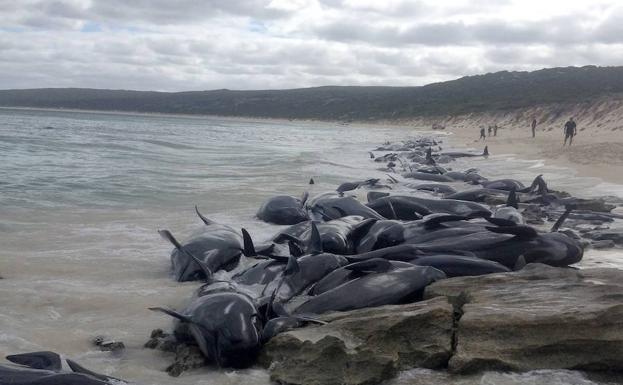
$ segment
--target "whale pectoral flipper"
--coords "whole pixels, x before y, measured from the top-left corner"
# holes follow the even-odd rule
[[[301,203],[300,205],[302,209],[305,205],[305,204],[309,197],[309,193],[308,191],[304,191],[301,198]]]
[[[299,257],[304,254],[303,250],[302,249],[298,243],[289,241],[288,244],[290,255],[295,257]]]
[[[198,325],[193,323],[189,323],[188,327],[191,334],[194,338],[204,356],[209,357],[216,361],[218,361],[217,351],[215,347],[210,348],[204,336],[203,331]]]
[[[529,226],[521,225],[517,225],[515,226],[510,226],[496,227],[484,226],[487,230],[495,233],[506,234],[514,235],[521,238],[536,238],[538,235],[537,231],[533,228]]]
[[[390,180],[391,181],[394,183],[399,183],[399,181],[395,178],[389,174],[386,174]]]
[[[556,232],[562,225],[569,215],[574,208],[575,210],[575,206],[571,205],[567,205],[566,207],[565,205],[565,211],[558,219],[552,227],[550,231],[551,232]]]
[[[357,241],[368,232],[368,231],[378,220],[374,218],[368,218],[355,225],[349,235],[349,238],[353,241]]]
[[[379,258],[372,259],[359,262],[353,263],[344,267],[345,269],[360,273],[366,273],[364,274],[375,273],[382,273],[386,272],[391,269],[392,265],[387,259]]]
[[[62,367],[60,356],[57,353],[49,351],[41,351],[37,352],[10,355],[6,356],[7,360],[14,363],[36,369],[40,369],[56,371],[60,371]]]
[[[210,280],[212,276],[212,272],[206,264],[200,259],[185,249],[173,235],[167,230],[158,230],[158,233],[165,239],[172,243],[176,249],[185,254],[193,260],[202,270],[206,276],[206,279]],[[186,268],[181,272],[180,277],[184,276],[185,272],[189,265],[186,265]],[[213,250],[212,250],[210,254],[218,252]]]
[[[423,218],[423,225],[428,229],[439,227],[442,223],[447,222],[459,221],[469,219],[464,216],[455,215],[451,214],[440,214],[438,215],[434,214],[427,217]]]
[[[199,212],[198,207],[199,206],[195,205],[195,210],[200,219],[205,223],[203,224],[210,225],[215,223],[215,222],[209,219],[203,215]]]
[[[169,309],[161,307],[150,307],[149,310],[162,312],[175,318],[179,319],[179,320],[184,322],[191,323],[193,322],[189,317],[179,313],[171,309]]]
[[[125,384],[126,382],[117,378],[104,375],[97,373],[83,367],[74,361],[71,360],[66,358],[66,362],[73,372],[78,373],[84,374],[111,384],[111,380],[115,381],[115,383]]]
[[[390,199],[387,200],[387,201],[390,211],[392,215],[392,218],[389,219],[393,219],[397,220],[398,218],[398,217],[392,204]]]

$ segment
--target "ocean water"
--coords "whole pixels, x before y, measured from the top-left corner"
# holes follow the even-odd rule
[[[262,202],[274,194],[317,193],[332,190],[341,182],[385,176],[368,157],[368,151],[387,141],[398,141],[417,134],[417,129],[364,125],[344,125],[312,122],[262,121],[216,118],[0,109],[0,276],[5,277],[0,282],[0,355],[39,350],[55,350],[93,370],[144,384],[269,384],[268,373],[256,368],[241,371],[201,369],[173,379],[163,371],[173,358],[168,354],[141,348],[153,328],[170,328],[171,322],[166,316],[146,310],[151,306],[179,306],[188,298],[198,283],[176,283],[168,277],[170,246],[158,237],[156,230],[166,228],[183,238],[202,225],[194,213],[195,203],[211,219],[237,227],[246,227],[257,241],[270,237],[279,228],[259,221],[253,216]],[[623,195],[622,186],[601,183],[593,178],[575,178],[570,169],[547,167],[539,160],[522,160],[513,155],[497,154],[493,150],[490,159],[462,160],[451,166],[458,170],[475,166],[488,178],[512,176],[529,183],[534,176],[543,173],[550,186],[582,196]],[[563,383],[596,384],[577,372],[533,372],[526,377],[490,373],[477,380],[481,383],[517,384],[523,377],[531,384],[550,384],[552,378],[574,379]],[[100,334],[125,342],[126,350],[119,356],[96,350],[89,341]],[[615,252],[588,252],[585,265],[623,267]],[[449,379],[438,373],[416,371],[404,374],[397,383],[414,383],[409,376],[429,379],[429,383],[449,383]],[[442,144],[449,149],[451,135]],[[307,184],[312,176],[316,184]]]

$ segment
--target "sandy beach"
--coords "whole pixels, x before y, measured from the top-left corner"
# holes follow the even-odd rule
[[[523,159],[541,159],[547,164],[569,167],[575,170],[579,176],[597,177],[606,182],[623,184],[623,99],[602,98],[590,102],[574,104],[541,106],[506,112],[492,112],[440,118],[427,118],[407,123],[417,126],[430,127],[434,124],[444,127],[444,131],[451,132],[457,146],[480,148],[487,144],[491,154],[514,154]],[[578,134],[574,139],[572,146],[563,147],[563,126],[571,116],[577,123]],[[494,124],[498,126],[497,136],[487,137],[484,143],[478,141],[480,126],[487,127]],[[532,138],[530,124],[533,118],[537,118],[536,138]]]

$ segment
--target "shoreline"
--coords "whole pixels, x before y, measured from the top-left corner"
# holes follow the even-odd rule
[[[623,120],[623,100],[614,99],[597,99],[591,102],[567,105],[538,106],[506,112],[496,111],[458,116],[434,117],[395,121],[361,121],[345,122],[337,120],[291,119],[193,114],[177,114],[150,112],[139,112],[23,107],[6,107],[0,106],[0,110],[41,111],[135,116],[176,117],[195,119],[215,118],[230,121],[259,122],[274,122],[321,123],[344,126],[381,126],[387,128],[412,129],[420,131],[443,133],[449,136],[456,146],[473,147],[479,149],[488,144],[490,153],[496,155],[515,155],[521,159],[542,161],[547,165],[559,166],[572,169],[578,177],[593,177],[608,183],[623,184],[623,136],[616,132],[623,129],[618,122]],[[562,128],[568,116],[577,116],[578,132],[572,147],[562,147]],[[477,140],[480,126],[487,126],[493,123],[499,125],[498,136],[488,137],[483,143]],[[533,116],[538,119],[536,138],[532,138],[529,123]],[[432,130],[435,125],[445,128]],[[555,113],[554,119],[549,117]]]

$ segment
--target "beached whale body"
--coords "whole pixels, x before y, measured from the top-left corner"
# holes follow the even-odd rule
[[[362,216],[352,215],[325,222],[316,224],[320,235],[321,245],[312,245],[318,250],[343,255],[350,254],[354,254],[360,238],[366,234],[368,230],[376,221],[375,219],[364,219]],[[297,224],[281,231],[272,238],[275,243],[282,243],[288,241],[293,241],[303,247],[305,253],[313,252],[309,249],[312,232],[312,221]]]
[[[465,152],[445,152],[438,154],[432,155],[437,157],[442,156],[454,158],[473,157],[481,157],[481,156],[485,157],[489,156],[488,147],[486,145],[482,153],[480,154]]]
[[[214,223],[203,228],[197,231],[193,234],[182,244],[185,250],[203,261],[212,273],[222,269],[229,270],[233,269],[238,262],[241,254],[242,246],[242,239],[240,234],[232,228],[228,226]],[[202,268],[196,264],[188,254],[175,249],[171,253],[172,271],[176,280],[180,282],[205,279],[206,277]]]
[[[487,216],[491,215],[490,210],[484,206],[477,203],[459,200],[445,199],[429,199],[410,196],[404,196],[394,195],[381,198],[367,204],[372,208],[384,216],[391,218],[390,202],[398,219],[420,219],[414,214],[425,215],[433,213],[443,213],[470,217]]]
[[[380,258],[370,259],[365,261],[352,263],[334,270],[316,283],[311,289],[309,295],[318,295],[335,288],[345,283],[368,274],[371,271],[392,271],[400,268],[413,267],[412,263],[397,261],[391,261],[387,259]]]
[[[261,346],[261,332],[263,323],[253,298],[246,293],[236,289],[236,285],[226,286],[220,285],[205,285],[196,293],[194,299],[180,312],[162,308],[150,308],[154,310],[164,312],[178,320],[174,332],[178,340],[186,341],[190,340],[195,342],[206,357],[221,367],[245,368],[253,364]]]
[[[336,196],[332,193],[315,196],[308,204],[308,209],[312,218],[320,220],[328,220],[335,219],[347,216],[357,215],[367,219],[369,218],[378,219],[384,219],[382,216],[353,197],[344,197]]]
[[[216,223],[203,216],[197,209],[197,213],[205,225],[194,233],[182,244],[184,251],[176,247],[171,253],[172,271],[176,280],[180,282],[205,279],[206,278],[205,269],[199,266],[193,259],[191,255],[202,261],[207,269],[211,272],[215,272],[222,269],[229,270],[233,269],[238,262],[242,251],[242,236],[230,226]]]
[[[457,190],[450,186],[443,184],[433,183],[428,184],[408,184],[405,186],[416,190],[427,191],[444,194],[453,194],[457,192]]]
[[[481,182],[481,186],[482,184],[484,188],[496,190],[510,191],[514,189],[518,191],[525,189],[525,187],[522,182],[514,179],[499,179],[501,180],[485,181]]]
[[[509,193],[508,198],[506,203],[503,207],[499,207],[494,211],[493,216],[494,218],[503,219],[512,222],[516,224],[524,224],[525,222],[523,217],[518,210],[518,200],[515,189],[512,189]]]
[[[413,245],[425,253],[442,252],[448,250],[462,250],[471,252],[477,257],[497,262],[511,269],[516,268],[519,257],[523,257],[526,263],[542,263],[558,267],[564,267],[579,262],[583,256],[583,249],[579,242],[561,233],[538,233],[531,227],[523,225],[513,226],[486,227],[486,230],[452,237],[444,237],[427,242],[415,243]]]
[[[424,288],[429,284],[437,280],[445,278],[445,273],[431,267],[414,266],[412,267],[400,268],[390,271],[385,268],[381,267],[380,272],[371,271],[368,275],[349,281],[339,286],[311,298],[295,309],[294,314],[320,314],[332,311],[345,311],[371,307],[412,302],[420,299]]]
[[[304,201],[291,196],[283,195],[272,197],[261,206],[257,214],[258,218],[266,222],[281,225],[291,225],[305,221],[309,219],[306,211],[304,208]],[[306,195],[304,195],[304,199],[306,199]]]
[[[271,282],[267,284],[263,291],[263,295],[267,296],[274,295],[277,302],[286,302],[295,296],[302,293],[330,273],[342,266],[349,264],[346,258],[342,256],[325,253],[315,255],[307,255],[302,257],[297,260],[298,267],[296,272],[289,274],[284,272],[279,275]]]
[[[410,172],[402,174],[403,177],[406,178],[422,180],[441,182],[451,182],[455,180],[447,176],[435,173],[431,173],[418,171],[413,171],[415,172]]]
[[[61,361],[59,354],[52,352],[33,352],[7,356],[7,360],[23,366],[12,366],[0,364],[0,384],[27,385],[120,385],[128,384],[122,380],[93,372],[70,360],[66,360],[67,364],[73,372],[62,372]]]
[[[478,188],[469,190],[461,191],[445,196],[444,199],[450,199],[467,201],[476,202],[483,202],[489,198],[495,198],[500,200],[507,199],[508,191],[485,188]]]
[[[412,261],[413,265],[424,266],[430,266],[444,272],[448,278],[462,276],[473,276],[504,272],[508,272],[512,270],[496,262],[475,257],[455,255],[432,255],[430,256],[423,256]]]

